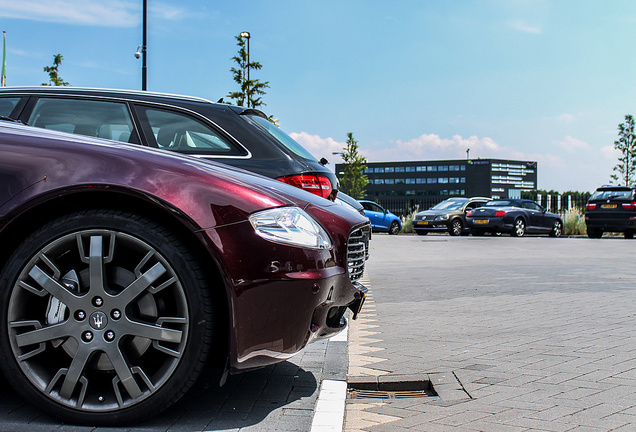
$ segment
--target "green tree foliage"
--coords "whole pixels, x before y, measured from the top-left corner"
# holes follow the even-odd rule
[[[341,180],[341,190],[345,193],[356,199],[364,199],[364,189],[369,182],[364,170],[367,168],[366,163],[366,158],[359,153],[359,149],[357,141],[353,137],[353,133],[349,132],[347,136],[346,146],[341,153],[344,167],[344,174]]]
[[[619,162],[613,170],[619,174],[611,174],[611,183],[617,182],[618,184],[631,185],[634,181],[634,175],[636,171],[636,146],[635,123],[632,115],[626,115],[624,123],[619,124],[618,128],[619,132],[619,139],[613,143],[615,148],[621,152],[622,156],[618,158]]]
[[[49,83],[42,83],[43,86],[67,86],[70,84],[64,81],[58,74],[59,70],[59,66],[60,66],[64,57],[60,54],[55,54],[54,57],[53,66],[46,66],[43,68],[44,72],[48,73],[50,78]]]
[[[230,92],[227,96],[235,101],[236,105],[251,108],[255,108],[266,105],[262,100],[262,96],[266,94],[265,88],[269,88],[269,81],[264,82],[260,82],[260,80],[251,78],[249,71],[255,70],[259,70],[263,67],[259,62],[251,61],[248,57],[248,52],[246,46],[246,39],[239,35],[235,37],[239,50],[237,55],[231,58],[236,62],[237,66],[231,68],[234,81],[240,86],[240,91]],[[269,121],[275,122],[272,116]]]

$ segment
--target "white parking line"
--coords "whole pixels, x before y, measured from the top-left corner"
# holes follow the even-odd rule
[[[323,380],[318,398],[312,423],[311,432],[342,432],[343,428],[345,409],[345,402],[347,389],[347,385],[346,381],[327,380]]]

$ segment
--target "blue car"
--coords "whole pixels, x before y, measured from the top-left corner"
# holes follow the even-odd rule
[[[396,235],[400,232],[402,228],[400,219],[394,214],[386,210],[376,203],[371,201],[363,200],[359,202],[363,206],[365,215],[369,218],[372,226],[372,230],[378,232],[388,232],[389,234]]]

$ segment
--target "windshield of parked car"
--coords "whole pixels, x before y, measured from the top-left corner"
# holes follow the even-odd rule
[[[288,149],[300,157],[313,161],[317,161],[317,159],[296,141],[275,125],[268,120],[257,115],[248,115],[247,117],[253,121],[281,144]]]
[[[595,191],[593,195],[591,196],[590,200],[597,200],[616,198],[626,199],[630,200],[632,197],[632,190],[630,189],[624,190],[626,189],[620,190],[615,189],[611,190],[604,189],[606,190],[599,190]]]
[[[461,208],[465,202],[465,201],[448,200],[440,203],[431,208],[433,210],[456,210],[461,209]]]
[[[515,204],[508,200],[493,200],[486,203],[485,206],[499,206],[497,207],[510,206]]]

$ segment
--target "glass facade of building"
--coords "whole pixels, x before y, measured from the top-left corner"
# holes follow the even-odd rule
[[[490,159],[466,160],[416,161],[406,162],[368,162],[365,172],[369,180],[366,190],[366,199],[376,199],[382,197],[414,197],[446,198],[453,196],[483,196],[497,198],[519,198],[521,191],[537,189],[537,163],[533,161],[525,161]],[[336,164],[336,174],[340,179],[343,174],[343,164]]]

